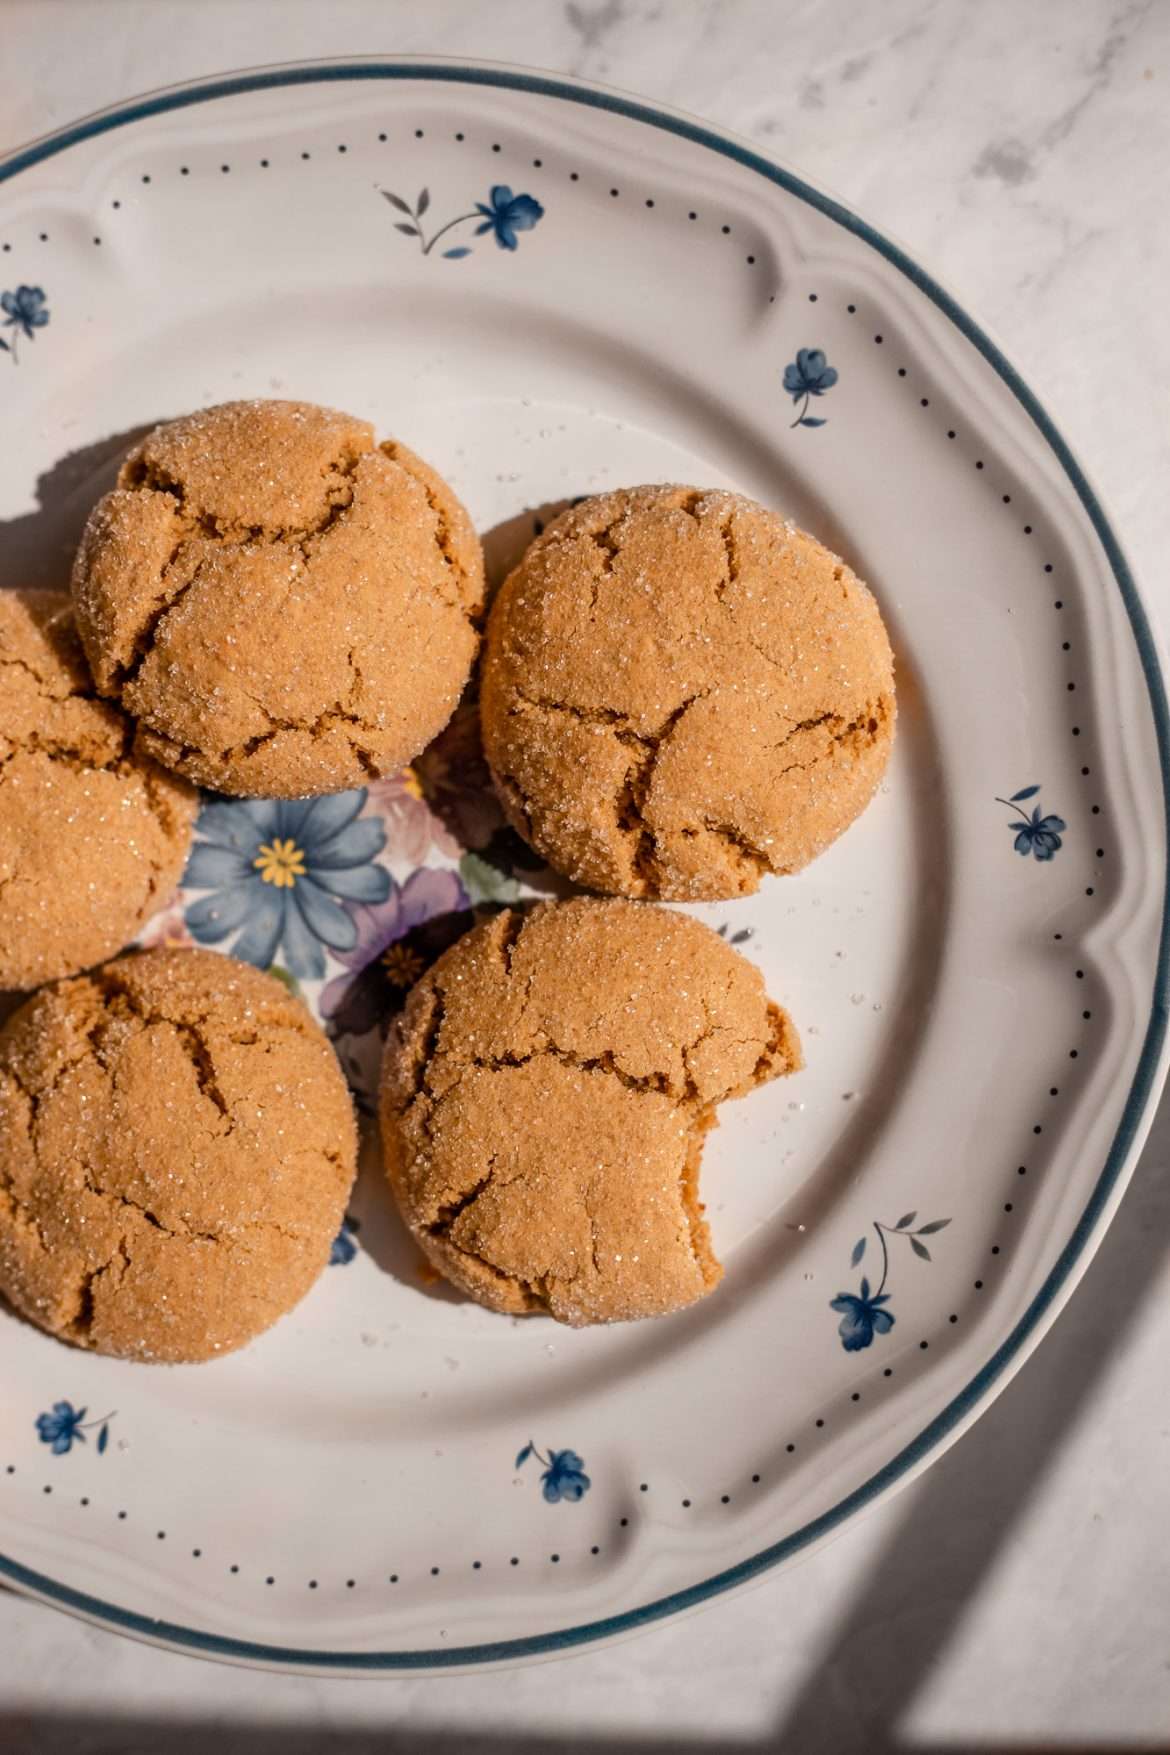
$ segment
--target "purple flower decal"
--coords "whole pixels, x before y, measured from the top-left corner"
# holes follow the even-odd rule
[[[386,824],[388,849],[395,859],[415,867],[422,866],[433,846],[449,858],[457,859],[463,850],[425,795],[415,766],[408,766],[397,773],[372,782],[368,789],[370,803]]]
[[[350,905],[357,938],[351,948],[332,953],[347,972],[330,980],[320,994],[319,1008],[332,1035],[363,1035],[401,1009],[409,989],[430,964],[473,923],[468,894],[455,871],[425,868],[415,871],[402,887],[393,882],[387,900],[371,905]]]

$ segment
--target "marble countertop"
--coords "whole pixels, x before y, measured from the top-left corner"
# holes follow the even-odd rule
[[[423,1747],[474,1755],[779,1748],[877,1755],[884,1749],[1164,1748],[1170,1720],[1170,1576],[1162,1547],[1170,1458],[1170,1106],[1163,1107],[1118,1220],[1055,1331],[975,1429],[919,1482],[822,1551],[744,1595],[610,1649],[510,1673],[415,1681],[278,1677],[157,1652],[0,1591],[0,1748],[15,1755],[181,1755],[214,1747],[224,1755],[348,1755]],[[982,0],[504,0],[329,0],[6,0],[0,11],[0,149],[15,145],[100,106],[167,82],[273,60],[365,52],[429,52],[510,60],[603,80],[712,118],[831,188],[955,286],[1042,395],[1111,507],[1157,618],[1170,612],[1168,460],[1170,230],[1163,215],[1170,170],[1170,7],[1165,0]]]

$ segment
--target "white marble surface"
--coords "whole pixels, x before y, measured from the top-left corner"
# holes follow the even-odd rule
[[[1166,1748],[1170,1725],[1170,1579],[1164,1537],[1170,1457],[1170,1108],[1163,1111],[1115,1227],[1054,1334],[976,1429],[920,1482],[823,1552],[737,1599],[614,1648],[508,1674],[414,1681],[338,1681],[275,1677],[155,1652],[0,1592],[0,1750],[16,1755],[221,1751],[221,1755],[344,1755],[414,1748],[508,1754],[790,1748],[812,1755],[891,1749]],[[926,260],[994,330],[1041,395],[1105,494],[1157,613],[1167,615],[1170,240],[1170,3],[1158,0],[580,0],[426,0],[0,0],[0,149],[157,84],[267,61],[355,52],[420,51],[513,60],[608,81],[714,118],[823,182]]]

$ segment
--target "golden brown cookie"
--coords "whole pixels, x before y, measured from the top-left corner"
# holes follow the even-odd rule
[[[290,797],[343,790],[406,764],[443,727],[458,699],[477,649],[483,594],[482,551],[465,509],[435,472],[395,440],[377,446],[370,424],[341,413],[295,402],[255,401],[217,406],[156,428],[124,462],[116,488],[93,510],[74,566],[73,587],[80,631],[99,688],[140,718],[147,750],[194,781],[234,795]]]
[[[837,556],[766,508],[734,493],[654,485],[593,497],[562,514],[532,545],[495,600],[489,622],[482,678],[483,742],[500,796],[513,824],[553,867],[590,888],[634,896],[688,899],[733,897],[756,890],[761,874],[795,872],[826,848],[858,816],[879,783],[889,755],[895,723],[893,659],[881,616],[870,592]]]
[[[722,1277],[697,1195],[702,1136],[714,1122],[714,1105],[801,1065],[798,1038],[786,1014],[766,997],[760,972],[707,927],[681,914],[622,900],[577,899],[498,915],[467,933],[416,984],[388,1039],[380,1098],[381,1129],[389,1178],[407,1224],[436,1268],[478,1302],[508,1313],[546,1312],[573,1327],[664,1314],[701,1299]]]
[[[273,1323],[305,1294],[328,1259],[355,1172],[356,1134],[350,1099],[332,1049],[302,1004],[271,976],[210,951],[171,950],[137,953],[43,990],[25,1003],[0,1032],[0,1289],[26,1317],[56,1336],[98,1352],[172,1363],[207,1359],[240,1346]]]
[[[114,706],[98,699],[78,640],[68,595],[56,592],[0,590],[0,989],[27,989],[107,958],[130,941],[179,880],[189,847],[198,798],[195,790],[144,754],[131,723]]]

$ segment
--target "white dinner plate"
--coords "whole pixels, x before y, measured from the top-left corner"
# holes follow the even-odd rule
[[[559,502],[613,485],[668,480],[745,490],[817,533],[875,587],[898,653],[900,730],[889,778],[865,816],[814,866],[743,901],[695,909],[757,962],[803,1034],[808,1069],[726,1108],[705,1152],[704,1191],[726,1281],[713,1297],[672,1319],[582,1332],[487,1313],[427,1279],[394,1214],[371,1146],[333,1264],[298,1310],[242,1353],[204,1367],[147,1367],[86,1355],[0,1313],[0,1575],[89,1618],[178,1648],[287,1668],[380,1672],[506,1663],[607,1638],[721,1595],[822,1539],[940,1453],[1002,1387],[1039,1339],[1095,1250],[1131,1170],[1164,1069],[1167,709],[1147,621],[1116,539],[1085,476],[1031,392],[955,299],[884,236],[792,172],[705,125],[593,87],[502,67],[358,59],[253,72],[149,96],[70,127],[0,164],[0,577],[5,585],[64,582],[82,517],[134,434],[159,419],[230,397],[284,395],[339,405],[405,440],[449,477],[476,517],[497,576]],[[412,772],[324,806],[225,803],[201,818],[198,846],[234,847],[238,861],[197,852],[184,889],[145,938],[209,938],[271,957],[325,1018],[360,1095],[401,987],[474,908],[549,887],[492,810],[467,713]],[[254,865],[275,837],[298,844],[309,872],[378,866],[380,899],[318,919]],[[290,913],[260,929],[275,893]]]

